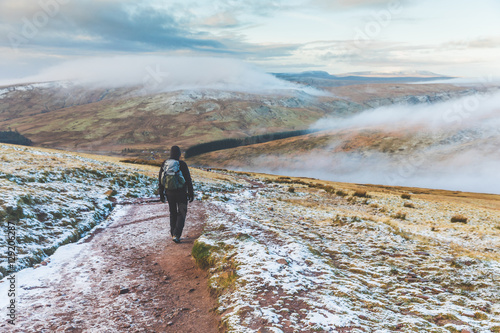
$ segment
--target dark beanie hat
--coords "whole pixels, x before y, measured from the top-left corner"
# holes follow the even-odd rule
[[[177,146],[172,146],[170,152],[170,158],[178,160],[181,156],[181,151],[179,147]]]

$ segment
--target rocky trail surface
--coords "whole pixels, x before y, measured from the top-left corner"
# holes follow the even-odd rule
[[[18,274],[18,317],[14,327],[3,321],[0,325],[0,332],[213,332],[217,332],[219,320],[214,313],[215,302],[207,290],[207,273],[197,267],[191,256],[191,249],[195,239],[202,233],[205,217],[205,207],[199,200],[190,205],[186,226],[181,244],[176,244],[169,238],[168,210],[165,204],[148,202],[140,199],[117,207],[103,227],[94,231],[91,235],[77,243],[62,247],[50,258],[34,269],[26,269]]]

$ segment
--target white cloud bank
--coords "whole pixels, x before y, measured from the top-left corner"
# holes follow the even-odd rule
[[[283,90],[291,90],[302,91],[311,95],[326,95],[327,93],[312,88],[299,85],[279,79],[272,75],[264,72],[254,66],[236,59],[205,57],[171,57],[149,56],[122,56],[118,57],[87,58],[71,61],[43,70],[40,74],[8,82],[0,82],[0,85],[34,82],[61,81],[71,81],[82,84],[106,87],[140,86],[152,92],[171,91],[190,89],[209,89],[258,93],[273,92]]]
[[[491,124],[493,120],[497,125],[500,120],[500,90],[493,93],[473,94],[444,102],[432,104],[425,103],[414,105],[399,104],[381,107],[364,111],[348,118],[324,118],[315,123],[312,127],[314,129],[333,130],[375,128],[385,130],[389,130],[409,128],[416,128],[430,130],[437,130],[450,129],[456,127],[468,127],[479,125]]]

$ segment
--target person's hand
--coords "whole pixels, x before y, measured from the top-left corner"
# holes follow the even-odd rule
[[[160,195],[160,201],[163,203],[167,202],[166,201],[166,199],[164,195]]]
[[[190,194],[188,194],[187,198],[190,203],[192,203],[194,200],[194,195]]]

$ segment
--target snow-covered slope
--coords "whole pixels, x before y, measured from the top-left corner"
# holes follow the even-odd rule
[[[224,171],[208,172],[192,169],[197,200],[202,200],[206,211],[201,215],[206,222],[204,234],[194,243],[193,254],[199,266],[207,268],[210,276],[209,288],[218,301],[223,326],[229,332],[443,332],[500,332],[500,196],[435,190],[327,182],[309,178],[294,178]],[[68,202],[78,201],[97,212],[107,202],[102,193],[114,189],[118,198],[129,195],[150,196],[155,182],[140,175],[129,183],[113,183],[112,179],[123,178],[140,169],[66,154],[9,146],[2,146],[2,173],[15,175],[13,179],[2,178],[2,185],[9,184],[9,191],[3,191],[2,205],[15,204],[30,216],[19,218],[18,231],[28,233],[29,223],[33,223],[32,235],[49,226],[34,217],[38,207],[28,205],[18,198],[28,193],[36,199],[41,198],[34,189],[56,201],[52,207],[48,202],[39,207],[47,214],[54,216],[54,206],[70,213]],[[71,245],[60,250],[46,268],[29,269],[18,275],[23,278],[31,272],[46,283],[52,279],[59,281],[66,276],[57,269],[66,263],[64,256],[81,251],[88,255],[90,246],[80,246],[79,250]],[[92,268],[101,267],[97,260],[89,266],[75,271],[84,279],[93,274]],[[34,163],[37,169],[51,171],[46,175],[29,174]],[[51,173],[55,175],[52,184],[27,179],[50,178]],[[59,295],[67,309],[73,306],[70,299]],[[141,239],[148,239],[152,230],[141,230]],[[88,170],[81,176],[72,170],[84,167]],[[92,218],[91,212],[80,209],[82,216]],[[27,243],[27,248],[38,250],[39,244]],[[136,236],[123,233],[123,241]],[[71,177],[64,178],[64,170],[70,170]],[[454,223],[453,219],[461,216],[462,223]],[[114,212],[115,221],[123,216]],[[65,268],[70,270],[75,267],[73,263]],[[62,226],[53,230],[65,231]],[[85,310],[86,304],[77,305]],[[44,291],[37,289],[32,295]],[[85,184],[77,181],[87,179]]]
[[[498,259],[500,216],[495,209],[474,206],[471,199],[461,202],[439,197],[436,193],[432,196],[408,194],[407,199],[401,198],[401,192],[375,188],[365,197],[353,195],[352,185],[334,184],[335,190],[311,179],[303,180],[261,176],[256,178],[226,173],[224,178],[229,181],[206,189],[214,201],[215,206],[207,220],[205,234],[197,241],[194,252],[199,264],[208,266],[211,274],[210,287],[218,298],[224,327],[230,332],[414,332],[500,332],[500,265],[487,254],[492,253]],[[470,218],[466,225],[450,222],[450,216],[459,211]],[[241,186],[246,177],[248,186]]]
[[[126,197],[143,197],[153,195],[156,188],[154,184],[155,180],[142,174],[135,168],[78,156],[73,154],[8,145],[0,145],[0,212],[2,228],[13,226],[16,236],[17,252],[16,270],[36,264],[54,252],[60,245],[77,240],[84,234],[106,218],[113,208],[113,203]],[[0,279],[7,271],[6,251],[1,251]],[[0,233],[0,248],[7,249],[7,233]]]

